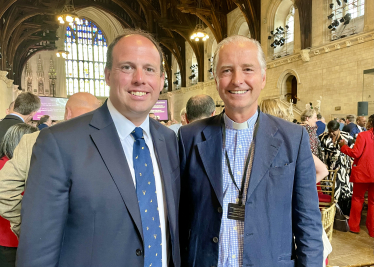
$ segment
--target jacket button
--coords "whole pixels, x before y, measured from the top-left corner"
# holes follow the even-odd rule
[[[220,206],[218,209],[219,214],[220,213],[222,213],[222,208]]]
[[[218,243],[218,238],[216,237],[214,237],[213,240],[214,243]]]
[[[142,254],[142,250],[141,249],[137,249],[136,251],[136,255],[139,256],[143,255]]]

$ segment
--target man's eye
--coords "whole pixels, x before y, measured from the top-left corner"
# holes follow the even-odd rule
[[[248,72],[253,70],[250,68],[245,68],[244,70]]]
[[[225,69],[221,72],[224,73],[228,73],[232,70],[228,69]]]
[[[156,71],[152,68],[147,68],[145,69],[149,72],[153,72]]]
[[[123,70],[130,70],[131,68],[132,67],[128,65],[124,65],[120,68]]]

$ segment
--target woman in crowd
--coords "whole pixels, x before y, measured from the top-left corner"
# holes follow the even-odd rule
[[[308,132],[311,150],[313,154],[314,155],[322,160],[320,143],[319,141],[316,133],[317,129],[318,128],[316,124],[317,120],[317,114],[315,110],[313,109],[307,109],[300,115],[301,121],[301,125],[306,128],[307,132]]]
[[[18,245],[18,240],[15,234],[11,231],[10,226],[10,222],[4,218],[0,217],[0,267],[15,267],[16,252]],[[3,141],[0,145],[0,169],[2,169],[6,162],[13,157],[13,153],[21,138],[25,134],[32,133],[39,130],[37,128],[30,125],[24,123],[20,123],[10,127],[4,136]]]
[[[349,222],[350,232],[359,233],[360,229],[361,212],[362,210],[365,194],[368,190],[368,208],[366,224],[370,236],[374,238],[374,126],[374,114],[369,117],[367,125],[368,131],[359,133],[354,146],[352,150],[343,139],[339,143],[341,152],[349,156],[354,158],[354,161],[350,178],[350,180],[353,184],[353,193]]]
[[[40,119],[38,123],[38,129],[41,130],[45,128],[50,127],[52,124],[52,120],[50,116],[48,115],[43,115]]]
[[[335,199],[338,203],[342,211],[345,215],[349,215],[350,211],[350,205],[352,194],[352,185],[349,178],[351,170],[352,160],[351,158],[340,151],[339,142],[343,139],[351,148],[354,140],[350,134],[339,129],[340,125],[337,121],[333,120],[327,124],[328,132],[325,132],[319,136],[321,142],[321,146],[324,152],[324,162],[328,167],[329,170],[338,170],[337,175],[335,187]]]

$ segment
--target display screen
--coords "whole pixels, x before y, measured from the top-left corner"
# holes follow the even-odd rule
[[[168,120],[168,104],[167,100],[158,100],[150,112],[155,114],[156,117],[157,115],[158,120]]]
[[[50,116],[52,120],[62,120],[64,119],[65,107],[66,104],[68,99],[66,98],[43,97],[42,97],[40,97],[41,103],[41,107],[38,112],[34,115],[33,120],[39,120],[41,116],[45,115],[49,115]]]

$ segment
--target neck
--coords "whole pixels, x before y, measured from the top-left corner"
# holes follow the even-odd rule
[[[22,119],[23,117],[23,119],[26,124],[29,120],[29,115],[23,115],[17,112],[14,111],[9,115],[14,114],[21,117]]]
[[[237,123],[241,123],[245,122],[249,119],[255,114],[257,109],[257,104],[255,107],[250,109],[250,111],[241,111],[226,109],[225,110],[226,115],[232,120]]]

